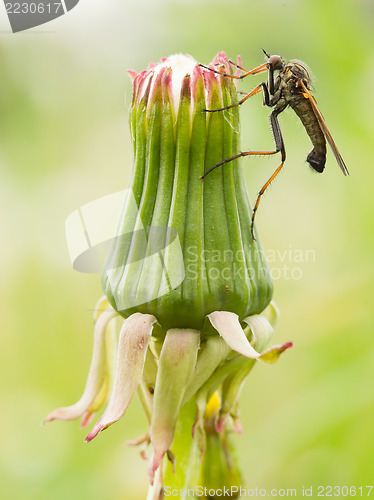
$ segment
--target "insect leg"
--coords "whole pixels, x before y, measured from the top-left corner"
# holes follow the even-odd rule
[[[241,152],[233,156],[222,161],[211,168],[200,177],[203,179],[210,173],[217,168],[226,164],[232,161],[241,157],[249,156],[264,155],[272,155],[282,151],[282,162],[284,162],[285,156],[284,146],[278,121],[276,116],[280,112],[275,110],[271,113],[270,118],[271,124],[276,145],[276,149],[272,151],[251,151]],[[257,211],[258,202],[256,202],[256,209]]]
[[[233,64],[244,71],[246,71],[241,75],[232,75],[227,73],[223,73],[213,68],[210,68],[202,64],[199,64],[199,66],[205,69],[213,72],[221,76],[227,77],[235,79],[241,79],[245,78],[250,75],[258,74],[268,70],[269,66],[267,62],[251,70],[247,71],[242,68],[241,67],[236,65],[230,61],[231,64]]]
[[[280,111],[275,109],[270,116],[270,120],[276,146],[276,151],[267,154],[273,154],[281,151],[281,163],[272,175],[264,185],[259,192],[253,209],[251,223],[251,233],[253,240],[255,240],[254,233],[254,221],[257,210],[262,196],[267,188],[275,178],[281,170],[284,164],[286,157],[285,148],[283,139],[277,116]]]
[[[272,64],[269,65],[268,82],[268,87],[269,91],[272,96],[274,95],[275,88],[274,77],[274,69]]]
[[[264,84],[262,83],[257,86],[250,92],[246,94],[244,98],[237,102],[237,103],[220,108],[210,110],[208,109],[202,109],[202,111],[207,112],[214,112],[226,110],[240,105],[245,102],[248,98],[261,92]]]
[[[269,107],[273,106],[272,105],[270,101],[269,89],[267,84],[263,83],[262,82],[263,96],[263,105],[265,105]]]
[[[230,64],[238,69],[239,69],[245,73],[248,73],[249,71],[238,64],[236,63],[234,63],[230,58],[229,62]]]

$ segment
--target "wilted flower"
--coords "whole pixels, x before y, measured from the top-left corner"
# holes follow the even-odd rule
[[[223,112],[206,114],[203,109],[217,109],[237,102],[235,87],[231,79],[202,68],[189,56],[175,55],[139,74],[132,72],[134,87],[130,124],[134,147],[134,164],[131,194],[126,201],[103,273],[103,287],[106,295],[96,307],[93,357],[84,395],[75,405],[53,411],[45,420],[82,418],[82,426],[86,425],[94,412],[109,399],[106,409],[86,438],[87,442],[122,417],[137,390],[149,421],[149,432],[130,444],[151,443],[154,452],[149,461],[149,477],[151,484],[165,454],[174,461],[171,449],[180,409],[190,400],[196,401],[195,422],[191,430],[203,455],[210,445],[206,439],[207,425],[218,435],[231,425],[241,433],[238,409],[238,398],[243,382],[257,360],[273,363],[291,343],[264,350],[273,333],[278,311],[272,302],[272,281],[258,235],[252,241],[250,205],[238,161],[214,171],[203,182],[200,178],[210,167],[239,151],[239,122],[238,107]],[[125,318],[120,332],[115,363],[115,353],[112,320],[117,314]],[[217,72],[230,73],[231,66],[222,52],[213,60]],[[208,403],[215,411],[206,413]]]

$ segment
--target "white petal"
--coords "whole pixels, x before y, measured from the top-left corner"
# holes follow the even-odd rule
[[[120,419],[124,414],[128,407],[136,390],[142,376],[144,363],[148,345],[152,330],[152,326],[156,321],[155,317],[147,314],[135,313],[125,320],[121,329],[118,347],[117,362],[116,372],[113,390],[106,410],[93,429],[87,436],[85,441],[90,442],[101,431]]]
[[[234,313],[226,311],[216,311],[208,315],[208,317],[212,325],[223,338],[230,348],[246,357],[253,359],[257,359],[260,355],[251,345],[246,337],[244,332],[240,324],[238,316]]]
[[[243,322],[247,324],[250,328],[254,337],[255,347],[259,352],[263,352],[262,351],[268,343],[274,334],[274,330],[267,318],[261,315],[253,315],[243,319]]]
[[[99,393],[105,380],[107,365],[107,357],[105,341],[105,334],[108,324],[118,313],[112,309],[109,309],[100,314],[95,324],[94,331],[94,344],[91,364],[84,392],[79,401],[72,406],[59,408],[55,410],[46,417],[44,423],[57,419],[64,420],[72,420],[80,417],[87,411]]]

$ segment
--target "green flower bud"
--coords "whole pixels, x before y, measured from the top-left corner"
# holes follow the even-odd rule
[[[130,118],[130,125],[134,148],[134,163],[131,190],[131,201],[127,200],[119,222],[117,239],[110,252],[103,275],[103,287],[112,307],[125,317],[135,312],[155,315],[163,328],[192,328],[201,330],[208,314],[219,310],[234,312],[241,318],[263,311],[271,300],[273,287],[271,277],[258,235],[255,242],[251,237],[251,212],[247,193],[239,163],[235,161],[214,171],[201,181],[201,176],[213,166],[239,150],[239,119],[238,108],[216,113],[204,113],[204,108],[214,109],[237,103],[236,89],[231,79],[202,68],[190,57],[176,54],[134,77],[134,90]],[[230,73],[230,66],[224,54],[219,54],[213,62],[224,72]],[[130,233],[132,237],[123,244],[119,235]]]

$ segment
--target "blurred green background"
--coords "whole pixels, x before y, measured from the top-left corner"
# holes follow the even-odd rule
[[[283,172],[264,196],[257,219],[264,247],[275,256],[270,263],[275,272],[275,299],[282,313],[275,342],[294,341],[294,347],[274,366],[258,365],[249,379],[240,399],[244,434],[235,438],[247,487],[288,488],[374,484],[374,368],[373,315],[374,184],[373,151],[374,125],[371,89],[374,78],[374,5],[372,0],[225,0],[205,1],[83,0],[67,15],[29,32],[11,34],[5,11],[1,5],[0,66],[1,261],[4,265],[0,279],[1,337],[0,489],[2,499],[144,499],[147,489],[146,466],[136,451],[123,443],[145,432],[146,422],[135,400],[124,419],[88,446],[83,441],[85,434],[76,422],[57,422],[43,428],[39,424],[54,407],[75,402],[81,394],[88,370],[92,344],[92,309],[101,292],[99,275],[81,275],[72,269],[66,248],[64,223],[67,216],[84,203],[128,187],[132,158],[127,119],[132,87],[125,69],[143,70],[148,63],[175,52],[187,52],[205,64],[221,49],[234,59],[239,53],[247,69],[264,62],[261,48],[289,59],[298,58],[308,63],[315,77],[316,98],[352,175],[344,179],[330,151],[324,175],[314,174],[304,161],[311,148],[304,129],[291,111],[283,113],[281,120],[288,160]],[[259,95],[242,107],[242,149],[268,149],[273,142],[265,108]],[[255,158],[242,161],[251,199],[278,165],[277,159]],[[255,79],[243,83],[242,88],[253,88]],[[297,263],[296,254],[305,257]]]

